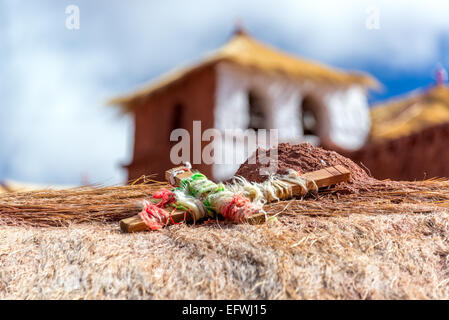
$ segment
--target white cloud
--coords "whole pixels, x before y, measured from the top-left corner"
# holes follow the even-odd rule
[[[445,1],[309,1],[289,0],[267,1],[175,1],[153,2],[136,0],[125,3],[121,1],[26,1],[8,0],[0,3],[0,45],[7,50],[0,51],[2,76],[0,90],[0,180],[4,177],[48,183],[79,183],[82,174],[87,174],[93,182],[113,183],[124,180],[124,171],[119,169],[119,163],[126,163],[130,156],[132,132],[129,119],[119,118],[112,109],[104,106],[104,102],[108,97],[127,90],[181,63],[198,59],[206,52],[222,44],[229,36],[236,19],[242,20],[251,33],[260,39],[298,54],[325,62],[352,68],[373,63],[384,66],[386,71],[405,72],[433,67],[440,56],[441,37],[449,34],[449,3]],[[65,28],[65,6],[72,4],[80,6],[80,31],[70,31]],[[373,6],[380,9],[380,30],[365,29],[366,9]]]

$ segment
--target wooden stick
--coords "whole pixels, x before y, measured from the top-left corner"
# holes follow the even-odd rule
[[[120,222],[120,227],[122,231],[127,233],[138,232],[143,231],[148,229],[148,227],[140,217],[138,214],[129,218],[123,219]],[[173,222],[178,223],[184,221],[191,221],[194,219],[189,212],[186,212],[177,210],[171,215],[172,219],[169,219],[167,226],[173,225]],[[254,214],[247,218],[246,222],[252,225],[260,224],[264,223],[266,219],[266,215],[263,213],[257,213],[259,214]]]
[[[176,167],[171,169],[170,169],[165,172],[165,177],[168,182],[171,183],[170,178],[172,174],[173,173],[177,171],[184,171],[181,173],[179,173],[174,176],[175,186],[179,186],[182,180],[189,177],[193,175],[193,173],[189,170],[185,170],[185,167]]]
[[[348,181],[350,178],[350,171],[342,165],[336,165],[338,166],[330,167],[316,171],[303,174],[301,177],[309,180],[313,180],[317,184],[318,188],[326,187],[334,185],[338,183]]]
[[[144,231],[148,229],[148,227],[140,217],[138,214],[129,218],[123,219],[120,222],[120,227],[122,231],[127,233]],[[172,225],[173,222],[178,223],[184,221],[184,217],[188,221],[193,220],[189,212],[186,212],[178,210],[171,215],[171,220],[170,218],[166,226]],[[169,214],[166,210],[162,209]]]
[[[350,178],[350,171],[341,165],[337,165],[337,166],[325,168],[320,170],[315,171],[303,174],[300,177],[309,181],[306,189],[312,189],[314,186],[314,182],[318,188],[329,187],[338,183],[348,181]],[[294,196],[304,195],[306,190],[304,190],[301,186],[285,181],[285,182],[289,184],[292,192],[290,193]]]

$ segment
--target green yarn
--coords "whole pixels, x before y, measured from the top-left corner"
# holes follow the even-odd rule
[[[171,206],[174,209],[175,208],[182,211],[187,211],[190,209],[182,205],[176,203],[172,203]]]
[[[215,192],[224,188],[223,184],[218,185],[211,181],[207,177],[200,173],[194,173],[191,177],[183,179],[180,184],[180,189],[193,196],[198,197],[203,195],[207,193]]]
[[[180,186],[180,190],[183,190],[189,194],[196,197],[196,196],[200,190],[194,187],[198,185],[197,181],[209,181],[206,176],[200,173],[195,173],[190,177],[186,178],[181,181]]]
[[[194,173],[190,178],[193,180],[203,179],[207,179],[207,177],[205,175],[198,172],[196,173]]]
[[[187,194],[197,198],[201,198],[205,196],[203,204],[206,209],[209,216],[214,217],[216,213],[213,205],[214,201],[220,193],[226,192],[227,190],[224,184],[222,183],[217,184],[210,180],[204,175],[200,173],[195,173],[190,177],[186,178],[181,181],[180,186],[178,190],[182,191]]]
[[[226,189],[224,184],[223,183],[219,183],[217,186],[217,187],[215,191],[216,192],[225,191]]]

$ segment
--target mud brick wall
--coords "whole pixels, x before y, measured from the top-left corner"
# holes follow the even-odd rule
[[[189,131],[191,139],[193,135],[193,120],[201,120],[201,131],[214,127],[214,116],[213,112],[215,95],[215,70],[211,66],[196,71],[189,76],[156,93],[149,97],[138,102],[141,105],[135,105],[133,109],[135,124],[133,157],[132,162],[124,167],[128,170],[128,179],[132,181],[144,175],[152,175],[153,179],[164,181],[164,172],[174,166],[170,159],[170,148],[177,142],[170,142],[170,133],[177,128],[183,128]],[[202,163],[194,167],[207,175],[211,176],[211,166]],[[193,154],[192,140],[190,155]],[[202,149],[208,142],[202,142]]]
[[[368,168],[372,176],[379,179],[404,180],[421,180],[436,177],[445,177],[449,178],[449,122],[445,124],[434,126],[414,134],[396,139],[376,143],[368,144],[360,150],[352,153],[344,154],[359,164],[363,164],[363,166]]]

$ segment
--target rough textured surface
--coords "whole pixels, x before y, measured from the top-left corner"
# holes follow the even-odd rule
[[[84,224],[61,228],[0,227],[0,299],[186,299],[379,299],[448,299],[449,214],[445,212],[426,214],[411,214],[374,216],[361,214],[341,217],[281,216],[278,223],[259,226],[240,225],[234,226],[202,225],[197,227],[184,225],[174,226],[160,232],[131,234],[120,234],[117,225]]]

